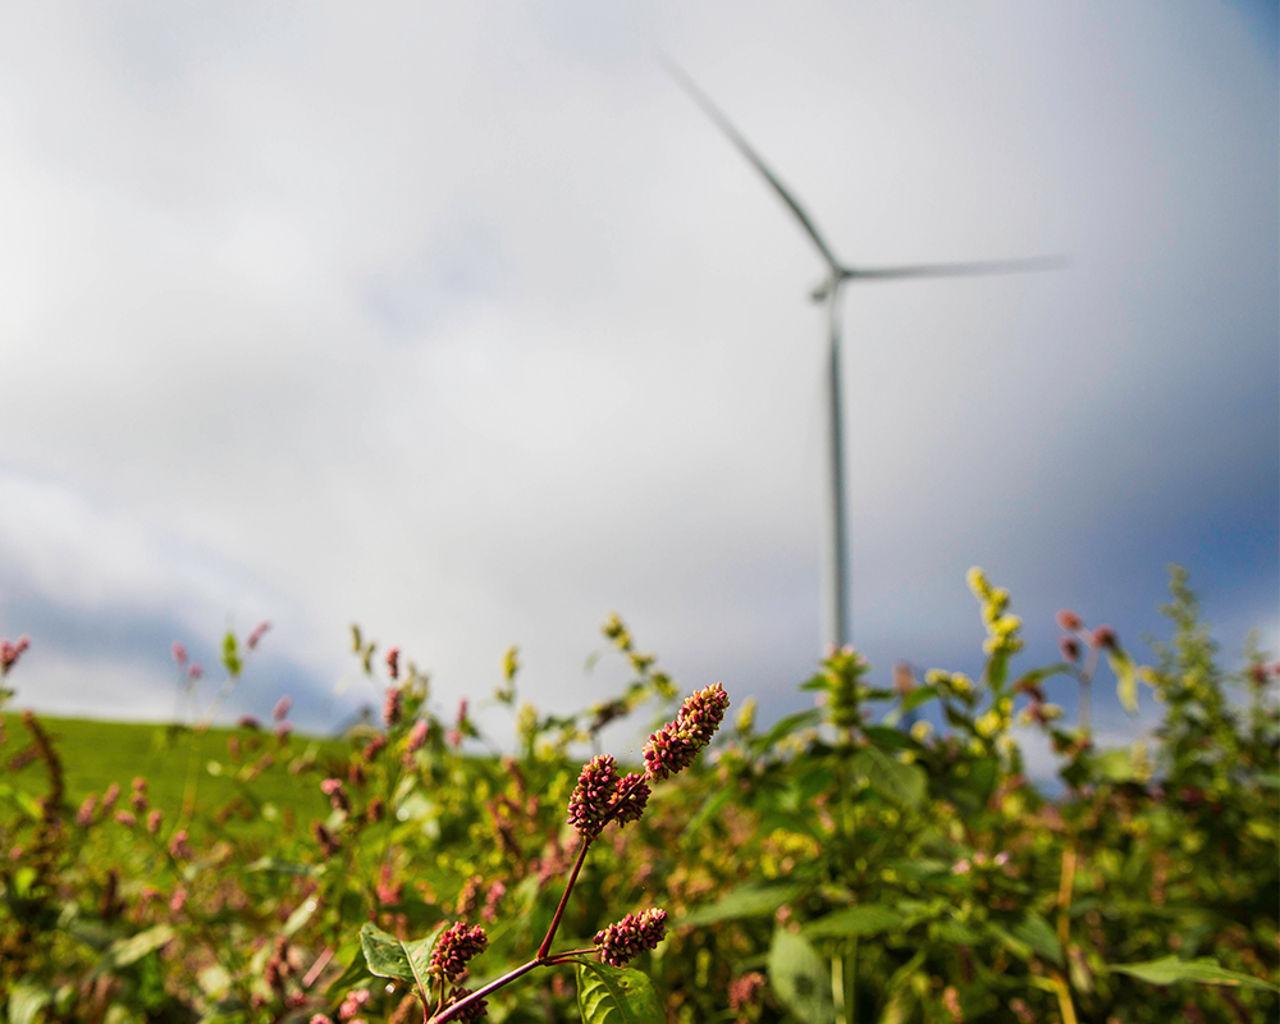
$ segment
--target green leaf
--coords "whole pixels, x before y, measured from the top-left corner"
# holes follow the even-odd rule
[[[135,962],[168,943],[174,936],[174,929],[167,924],[159,924],[136,934],[113,942],[108,948],[106,956],[110,967],[123,967]]]
[[[377,976],[415,983],[429,1002],[430,992],[426,971],[436,939],[446,926],[441,925],[427,938],[405,942],[382,930],[370,922],[365,922],[360,931],[361,947],[369,972]]]
[[[885,752],[894,753],[901,750],[916,748],[917,745],[908,734],[896,728],[880,725],[871,725],[864,727],[863,732],[870,743]]]
[[[1183,960],[1171,955],[1153,961],[1109,966],[1110,971],[1126,974],[1155,985],[1168,985],[1183,981],[1192,981],[1204,984],[1249,987],[1280,992],[1280,988],[1254,976],[1228,970],[1219,965],[1211,958],[1200,958],[1193,960]]]
[[[1132,714],[1138,712],[1137,679],[1135,665],[1127,653],[1117,648],[1107,651],[1108,662],[1117,680],[1117,694],[1126,711]]]
[[[583,1024],[664,1024],[666,1017],[648,977],[641,972],[631,969],[613,967],[593,961],[577,960],[576,965],[578,1006]]]
[[[840,909],[815,920],[805,928],[805,934],[811,937],[865,937],[899,929],[905,920],[897,911],[880,904],[866,904]]]
[[[730,891],[714,903],[696,910],[681,921],[683,925],[702,926],[723,921],[772,915],[781,906],[798,898],[803,888],[793,884],[766,886],[753,883],[748,883]]]
[[[810,709],[785,716],[777,722],[764,734],[753,742],[752,746],[761,751],[768,750],[784,738],[801,729],[817,725],[822,720],[822,711],[815,709]]]
[[[1024,919],[1011,930],[1013,936],[1027,945],[1038,955],[1044,959],[1059,965],[1063,962],[1062,948],[1057,935],[1051,925],[1040,915],[1034,912],[1028,912]]]
[[[52,1002],[52,994],[47,990],[25,981],[20,981],[15,984],[10,992],[8,1002],[8,1019],[11,1024],[34,1024],[41,1019],[43,1009]]]
[[[781,929],[775,931],[768,956],[767,967],[770,984],[784,1006],[807,1024],[834,1024],[835,1014],[831,988],[831,977],[828,963],[807,940],[800,936]]]
[[[854,760],[855,767],[865,775],[872,789],[883,798],[903,808],[911,808],[920,804],[925,796],[927,783],[926,776],[918,767],[901,763],[872,745],[858,752]]]

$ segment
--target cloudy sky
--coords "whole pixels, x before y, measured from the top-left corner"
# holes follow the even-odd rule
[[[1276,7],[1262,3],[1009,3],[956,6],[899,4],[393,4],[5,3],[0,20],[0,635],[31,634],[34,646],[14,679],[21,703],[52,711],[161,718],[175,707],[169,643],[180,638],[208,665],[223,629],[275,623],[230,712],[264,712],[282,690],[294,693],[303,725],[330,727],[367,698],[346,651],[351,620],[431,668],[442,703],[490,691],[507,644],[522,646],[525,693],[546,707],[569,708],[610,692],[622,675],[609,660],[586,672],[602,619],[616,608],[686,687],[716,679],[776,711],[802,703],[794,689],[819,655],[824,494],[821,311],[806,300],[822,267],[780,205],[660,67],[658,53],[671,54],[715,97],[806,202],[845,261],[865,264],[1069,253],[1070,270],[1024,277],[856,286],[845,300],[855,639],[876,665],[976,667],[982,630],[963,575],[975,563],[1009,588],[1026,621],[1030,660],[1053,657],[1058,606],[1110,623],[1142,653],[1173,561],[1188,566],[1229,657],[1252,627],[1280,646],[1280,387]],[[1103,719],[1126,729],[1112,700]]]

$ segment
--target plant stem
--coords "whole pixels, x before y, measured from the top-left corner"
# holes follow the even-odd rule
[[[557,930],[559,926],[573,888],[579,875],[589,849],[591,841],[584,837],[580,845],[579,852],[547,932],[538,950],[534,963],[545,959],[548,955]]]
[[[456,1016],[466,1007],[508,984],[536,968],[544,965],[543,957],[536,957],[477,990],[438,1014],[430,1018],[429,1024],[444,1024]]]

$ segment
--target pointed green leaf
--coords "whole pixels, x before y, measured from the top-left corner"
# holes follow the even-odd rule
[[[1062,947],[1057,935],[1051,925],[1041,916],[1034,912],[1029,912],[1021,922],[1011,929],[1013,936],[1022,941],[1041,957],[1060,966],[1063,961]]]
[[[666,1018],[648,977],[639,971],[615,967],[589,960],[577,960],[576,966],[578,1006],[583,1024],[664,1024]]]
[[[858,752],[854,760],[855,766],[865,775],[872,790],[888,801],[904,808],[916,807],[925,797],[927,782],[924,773],[916,766],[901,763],[872,745]]]
[[[1181,960],[1171,955],[1153,961],[1109,966],[1110,971],[1126,974],[1155,985],[1168,985],[1183,981],[1228,986],[1241,986],[1276,991],[1280,989],[1260,978],[1222,968],[1213,959],[1205,957],[1192,960]]]
[[[784,930],[779,930],[774,933],[767,964],[770,985],[782,1003],[801,1020],[809,1024],[834,1024],[835,1016],[829,964],[805,938]]]
[[[816,920],[805,928],[805,934],[811,938],[828,937],[865,937],[899,929],[905,920],[897,911],[880,904],[866,904],[839,909]]]
[[[369,972],[377,976],[405,981],[416,984],[424,996],[430,997],[427,968],[436,939],[443,929],[443,924],[425,939],[403,941],[378,928],[370,922],[365,922],[360,931],[361,947]]]
[[[803,891],[801,887],[791,884],[767,886],[749,883],[731,890],[716,902],[698,909],[684,918],[680,923],[685,925],[702,926],[722,921],[756,917],[770,916],[781,906],[798,898]]]

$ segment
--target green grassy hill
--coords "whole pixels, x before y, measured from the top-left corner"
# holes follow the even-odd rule
[[[256,823],[296,811],[320,814],[328,805],[312,777],[277,771],[264,772],[250,787],[244,783],[248,766],[264,754],[289,763],[298,759],[344,760],[350,745],[346,741],[293,735],[285,746],[272,733],[220,727],[194,730],[184,726],[39,716],[39,720],[63,761],[66,801],[74,810],[90,793],[100,794],[114,781],[123,791],[118,808],[126,808],[133,778],[146,778],[150,803],[172,821],[183,806],[184,794],[190,794],[206,812],[241,802],[267,815],[253,814]],[[31,738],[18,713],[0,713],[4,741],[0,742],[0,763],[4,768],[0,789],[0,797],[41,796],[49,789],[47,767],[37,759],[12,771],[13,758],[30,745]],[[231,816],[227,824],[233,827],[238,816]]]

